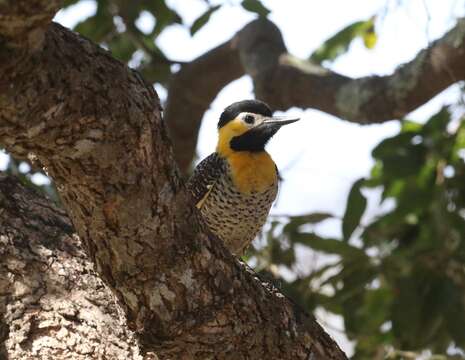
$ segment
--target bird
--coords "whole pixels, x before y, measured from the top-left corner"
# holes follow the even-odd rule
[[[300,118],[278,117],[273,117],[271,109],[266,103],[259,100],[243,100],[227,106],[222,113],[218,122],[218,143],[215,151],[199,163],[187,183],[187,188],[195,205],[211,232],[221,239],[230,252],[237,256],[242,256],[263,226],[278,192],[279,173],[276,164],[266,151],[265,146],[272,137],[282,126],[296,122]]]

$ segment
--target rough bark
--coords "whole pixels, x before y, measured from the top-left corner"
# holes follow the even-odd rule
[[[93,266],[84,253],[80,240],[74,233],[71,223],[64,211],[58,208],[32,190],[20,185],[17,179],[0,174],[0,359],[87,359],[91,358],[124,359],[143,359],[134,334],[128,329],[118,309],[113,295],[93,270]],[[153,355],[146,355],[144,359],[156,359]]]
[[[270,104],[275,110],[286,110],[292,107],[313,108],[323,111],[349,121],[364,124],[382,123],[389,120],[401,118],[429,100],[447,87],[465,78],[465,19],[460,19],[452,30],[423,50],[410,62],[398,67],[393,74],[386,76],[370,76],[354,79],[292,56],[288,53],[279,29],[271,22],[264,19],[253,21],[237,33],[235,37],[221,47],[222,51],[213,50],[183,67],[170,83],[166,119],[174,145],[176,161],[185,172],[192,160],[195,150],[197,135],[203,114],[218,91],[232,80],[246,74],[252,77],[256,96]],[[186,106],[180,106],[171,96],[176,99],[190,96],[195,91],[196,102],[186,102]],[[229,74],[229,76],[216,77],[216,81],[201,83],[205,73],[212,74]],[[201,64],[208,64],[208,71],[199,71]],[[185,141],[190,136],[191,140]]]
[[[64,204],[77,232],[85,244],[90,261],[96,265],[96,270],[113,292],[131,330],[135,332],[145,351],[155,351],[161,359],[346,359],[345,355],[313,319],[270,285],[262,281],[224,249],[220,241],[207,232],[189,201],[179,177],[160,114],[159,101],[152,87],[144,82],[139,75],[111,57],[108,53],[75,34],[54,23],[45,28],[41,24],[34,30],[40,41],[31,47],[29,42],[13,37],[3,37],[2,46],[10,55],[0,59],[0,142],[13,154],[39,159],[55,182]],[[15,21],[21,22],[22,16],[16,16]]]

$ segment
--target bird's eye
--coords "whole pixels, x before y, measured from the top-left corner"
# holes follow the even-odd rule
[[[244,120],[245,122],[249,124],[253,124],[255,119],[254,118],[252,115],[245,115]]]

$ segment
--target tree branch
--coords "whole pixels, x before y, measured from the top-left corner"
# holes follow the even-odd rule
[[[145,349],[155,351],[161,359],[203,359],[207,358],[230,359],[263,358],[296,359],[346,359],[345,355],[313,319],[298,308],[278,291],[259,279],[225,249],[220,241],[209,234],[197,217],[197,212],[189,202],[177,171],[160,115],[159,101],[152,87],[144,82],[138,74],[112,58],[108,53],[61,26],[54,24],[48,27],[42,45],[27,55],[21,49],[23,42],[17,41],[13,56],[0,60],[0,142],[13,154],[28,154],[39,159],[53,179],[76,229],[86,245],[88,253],[98,272],[116,295],[132,330],[136,332]],[[19,1],[25,8],[27,1]]]
[[[0,35],[1,33],[0,50],[3,44],[8,44],[9,47],[14,47],[17,43],[24,49],[31,49],[40,48],[43,38],[44,30],[48,25],[61,5],[61,0],[51,0],[46,4],[41,0],[32,0],[26,6],[21,2],[13,0],[5,0],[0,2]]]
[[[120,318],[113,295],[92,269],[92,265],[83,250],[80,240],[73,232],[72,225],[64,212],[32,190],[20,185],[18,179],[0,174],[0,359],[61,359],[65,358],[80,359],[98,358],[117,359],[142,359],[136,338]],[[156,359],[155,354],[145,354],[144,359]]]
[[[230,41],[223,45],[221,56],[214,50],[193,61],[178,73],[183,80],[174,80],[170,92],[166,118],[174,144],[175,156],[182,170],[186,171],[194,154],[201,118],[218,91],[232,80],[244,74],[250,75],[253,79],[256,96],[270,104],[276,110],[286,110],[294,106],[317,109],[339,117],[345,120],[362,124],[380,123],[393,119],[399,119],[426,102],[452,84],[465,79],[465,20],[459,20],[456,26],[440,39],[432,43],[427,49],[423,50],[410,62],[398,67],[392,75],[384,76],[370,76],[353,79],[311,63],[294,57],[288,53],[279,29],[267,19],[259,19],[249,24]],[[171,92],[175,99],[189,98],[190,94],[195,94],[195,98],[181,106],[179,102],[171,101]],[[232,74],[228,77],[217,78],[217,74]],[[239,55],[240,64],[236,63]],[[201,67],[201,63],[209,66]]]
[[[271,22],[264,20],[258,20],[246,26],[238,35],[242,62],[247,72],[254,79],[255,91],[257,96],[272,105],[276,109],[285,110],[293,106],[318,109],[349,121],[364,124],[380,123],[389,120],[401,118],[429,100],[450,85],[465,78],[465,19],[458,21],[457,25],[440,39],[432,43],[427,49],[423,50],[411,61],[399,67],[391,76],[369,76],[356,79],[352,79],[307,62],[296,59],[287,53],[278,28]],[[273,51],[278,48],[282,51]]]
[[[168,97],[164,116],[175,151],[175,159],[184,173],[191,164],[197,141],[198,133],[203,115],[222,88],[244,74],[240,61],[238,52],[234,49],[232,40],[217,47],[189,63],[182,66],[178,73],[174,74],[168,88]]]

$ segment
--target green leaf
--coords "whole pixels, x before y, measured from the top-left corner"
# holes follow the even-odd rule
[[[377,42],[377,35],[374,30],[374,27],[371,28],[371,29],[365,32],[362,37],[364,42],[365,47],[368,49],[373,49],[375,46]]]
[[[342,54],[346,53],[352,41],[358,38],[362,38],[366,47],[370,49],[376,45],[377,37],[374,28],[375,17],[373,17],[368,20],[356,22],[344,28],[328,39],[316,50],[312,54],[309,59],[314,62],[320,64],[324,61],[332,61]]]
[[[270,10],[265,7],[260,0],[243,0],[241,4],[242,7],[247,10],[255,13],[262,17],[267,17],[267,16],[270,12]]]
[[[182,19],[179,14],[167,6],[165,0],[143,0],[143,8],[151,13],[156,18],[156,23],[151,35],[157,36],[159,34],[168,26],[177,23],[182,25]]]
[[[367,203],[365,197],[361,194],[360,189],[363,183],[364,183],[364,179],[360,179],[354,183],[350,191],[345,212],[343,219],[342,228],[343,236],[345,241],[348,241],[353,232],[359,224],[362,216],[365,210]]]
[[[382,161],[383,175],[384,179],[393,179],[393,180],[410,176],[415,176],[420,170],[425,162],[426,150],[423,140],[421,138],[419,143],[414,143],[413,140],[417,136],[415,132],[403,132],[393,137],[383,140],[372,152],[372,156],[376,159]]]
[[[305,215],[293,217],[292,219],[302,224],[315,224],[334,217],[332,214],[328,213],[318,212],[314,212],[316,213],[310,213]]]
[[[304,225],[311,224],[315,224],[330,218],[335,217],[331,214],[327,213],[309,213],[309,214],[298,216],[294,216],[289,218],[289,222],[283,227],[282,232],[283,234],[287,235],[287,237],[290,241],[292,243],[298,242],[297,238],[302,234],[299,232],[299,228]]]
[[[105,1],[99,1],[96,13],[92,16],[80,22],[74,27],[74,31],[78,32],[83,35],[89,38],[97,43],[101,43],[110,33],[114,31],[113,17],[108,10],[109,4]]]
[[[299,233],[294,240],[299,243],[304,244],[310,247],[314,250],[323,252],[335,255],[339,255],[345,258],[355,258],[364,257],[365,255],[364,251],[347,243],[337,239],[323,238],[313,233]]]
[[[135,1],[118,1],[117,9],[118,13],[117,14],[122,17],[123,20],[125,24],[133,24],[137,19],[140,15],[140,14],[143,9],[140,3],[139,3]]]
[[[75,4],[81,0],[64,0],[63,3],[62,9],[63,7],[63,9],[70,6]]]
[[[108,44],[110,49],[113,56],[120,60],[124,62],[128,62],[132,57],[133,53],[137,50],[137,48],[134,42],[130,36],[126,33],[121,33],[112,39]]]
[[[310,246],[315,250],[325,252],[331,254],[339,255],[345,258],[353,258],[364,257],[365,253],[360,249],[340,240],[334,239],[327,239],[314,237],[310,242]]]
[[[377,330],[386,320],[387,315],[388,317],[388,310],[392,303],[393,298],[392,289],[385,287],[379,287],[381,288],[367,290],[364,297],[364,305],[361,309],[363,313],[363,323],[366,333],[370,333]]]
[[[221,5],[217,5],[212,7],[211,7],[194,21],[190,29],[190,32],[191,36],[192,36],[204,26],[209,20],[212,14],[216,11],[221,7]]]
[[[464,148],[465,150],[465,118],[461,120],[461,123],[455,134],[455,140],[453,146],[451,157],[451,160],[455,162],[461,162],[460,159],[460,153]]]
[[[113,21],[111,16],[99,16],[95,15],[79,23],[74,27],[74,31],[75,31],[89,38],[95,42],[98,43],[102,42],[109,33],[113,31],[114,27]]]
[[[321,213],[315,212],[317,213],[310,213],[305,215],[297,216],[293,216],[289,218],[289,222],[285,225],[283,229],[283,233],[290,234],[295,233],[300,226],[307,224],[315,224],[330,218],[335,217],[331,214],[327,213]]]
[[[447,307],[445,307],[445,313],[446,325],[451,335],[454,340],[459,346],[464,347],[465,345],[465,331],[463,331],[463,324],[465,324],[465,309],[461,299],[464,293],[457,287],[453,287],[447,295],[449,296],[449,303]]]
[[[417,122],[405,119],[404,119],[401,124],[402,128],[401,129],[402,132],[413,132],[417,133],[422,129],[423,125]]]
[[[283,248],[282,243],[276,238],[272,237],[272,232],[269,232],[267,238],[268,242],[267,247],[270,259],[269,259],[271,263],[277,264],[281,264],[285,265],[289,267],[295,262],[295,252],[293,247]]]
[[[382,160],[387,157],[394,154],[398,154],[400,152],[405,150],[401,150],[410,145],[413,137],[416,135],[411,132],[403,132],[392,137],[386,139],[381,142],[374,148],[372,152],[372,156],[376,159]]]
[[[422,133],[426,135],[435,135],[433,134],[441,135],[442,132],[446,131],[448,125],[450,121],[450,117],[451,115],[448,107],[443,107],[440,111],[432,116],[426,123],[423,127]]]
[[[312,310],[318,306],[322,306],[323,307],[327,310],[334,314],[342,315],[342,311],[343,311],[340,303],[337,298],[320,293],[316,293],[312,294],[315,299],[315,301],[314,299],[315,305],[311,307],[307,305],[308,312]]]
[[[157,63],[155,64],[145,59],[144,58],[139,66],[138,65],[137,71],[140,72],[145,80],[151,83],[158,83],[164,86],[168,83],[171,75],[171,71],[170,64],[166,63]]]

